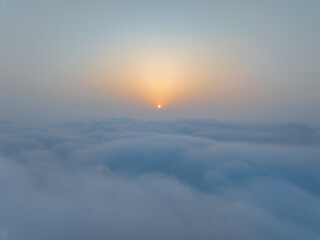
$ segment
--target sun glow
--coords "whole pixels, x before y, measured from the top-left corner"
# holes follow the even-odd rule
[[[206,102],[214,102],[218,104],[222,102],[226,103],[235,99],[241,92],[242,96],[245,91],[241,90],[244,86],[240,84],[243,74],[238,71],[237,66],[229,57],[224,57],[218,54],[212,57],[196,49],[192,49],[176,46],[166,47],[144,46],[142,47],[125,48],[120,51],[109,54],[106,58],[103,57],[94,64],[93,68],[94,76],[88,77],[95,90],[96,96],[101,96],[103,100],[108,98],[122,102],[137,104],[142,106],[160,109],[164,106],[177,106],[183,104],[196,104],[201,101]]]
[[[189,55],[183,52],[176,51],[176,49],[154,49],[136,49],[133,51],[129,51],[113,59],[112,67],[106,70],[108,75],[106,78],[113,79],[114,84],[113,87],[120,86],[119,91],[126,96],[134,99],[146,104],[155,106],[159,109],[164,105],[174,104],[186,98],[191,92],[195,90],[195,81],[189,81],[195,74],[196,65],[193,59],[194,56]]]

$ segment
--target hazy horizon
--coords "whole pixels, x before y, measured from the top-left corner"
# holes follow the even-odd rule
[[[320,0],[265,0],[259,1],[215,0],[0,0],[0,240],[269,240],[320,240]]]
[[[0,4],[0,52],[0,100],[1,119],[47,119],[105,117],[214,118],[231,121],[285,122],[290,121],[316,124],[320,122],[320,112],[318,108],[320,101],[319,43],[320,31],[318,26],[320,5],[318,1],[264,1],[241,4],[236,1],[152,1],[144,3],[137,1],[45,1],[30,0],[26,1],[2,0]],[[162,113],[154,111],[157,104],[163,104]]]

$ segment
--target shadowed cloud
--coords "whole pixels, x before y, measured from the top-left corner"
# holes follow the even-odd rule
[[[317,129],[303,124],[269,124],[264,125],[228,123],[215,120],[197,120],[157,121],[126,119],[111,119],[107,120],[45,125],[24,125],[4,123],[0,124],[0,183],[0,228],[0,239],[26,240],[49,239],[213,239],[314,239],[319,236],[320,216],[319,137]]]

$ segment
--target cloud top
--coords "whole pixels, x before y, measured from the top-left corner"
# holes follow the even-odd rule
[[[319,139],[318,129],[307,125],[294,123],[272,124],[244,124],[224,122],[215,120],[185,119],[173,121],[160,121],[125,119],[107,119],[109,120],[66,123],[46,125],[24,125],[0,123],[0,240],[77,239],[263,239],[316,239],[320,234],[320,216]]]

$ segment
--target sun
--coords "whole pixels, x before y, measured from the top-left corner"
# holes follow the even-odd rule
[[[160,105],[159,103],[157,106],[158,109],[161,109],[162,107],[161,103]]]

